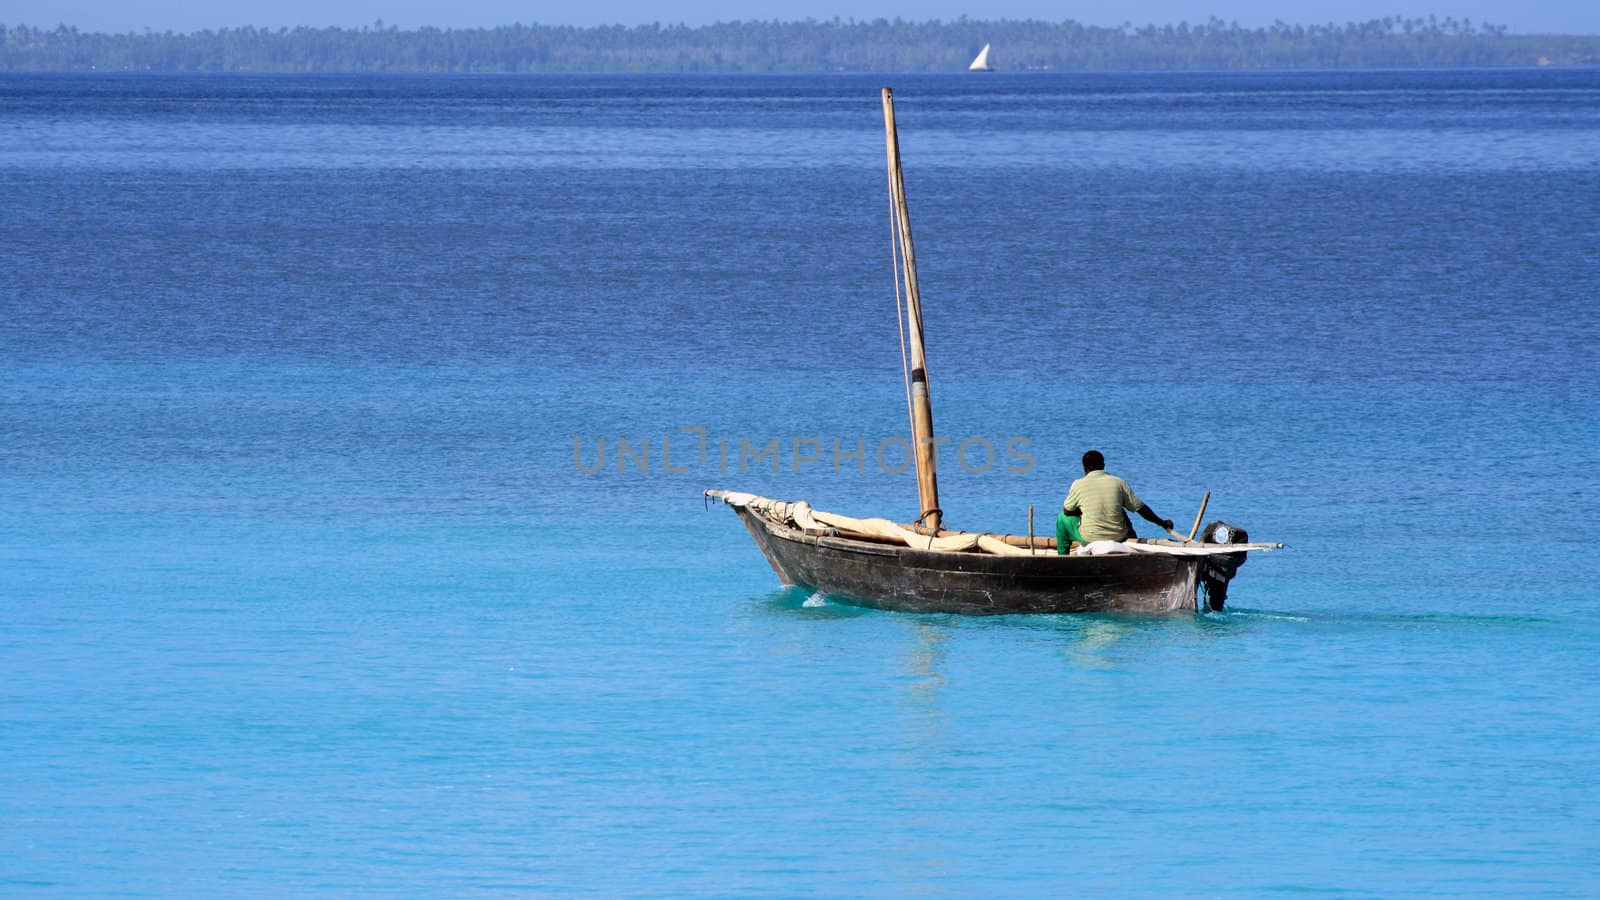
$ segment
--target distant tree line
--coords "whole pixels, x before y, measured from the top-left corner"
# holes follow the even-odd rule
[[[0,71],[313,72],[734,72],[949,71],[963,69],[984,43],[992,43],[995,67],[1007,70],[1179,70],[1566,65],[1600,65],[1600,36],[1509,34],[1504,27],[1430,16],[1320,25],[1274,24],[1252,29],[1214,18],[1202,24],[1090,26],[1073,21],[1001,20],[906,21],[902,20],[736,21],[697,27],[666,25],[578,27],[517,24],[492,28],[402,30],[379,22],[366,28],[230,28],[192,32],[94,33],[62,25],[50,29],[0,24]]]

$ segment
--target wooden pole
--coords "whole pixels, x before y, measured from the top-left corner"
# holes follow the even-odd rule
[[[1188,535],[1188,540],[1193,540],[1199,528],[1207,506],[1209,501],[1210,492],[1206,491],[1204,495],[1198,511]]]
[[[943,521],[938,499],[935,447],[930,395],[926,369],[919,288],[905,193],[891,89],[884,86],[882,92],[890,186],[897,223],[906,292],[911,378],[913,443],[920,507],[918,522],[925,522],[931,532],[937,533]]]
[[[1030,504],[1028,514],[1028,543],[1030,555],[1034,555],[1034,507]]]

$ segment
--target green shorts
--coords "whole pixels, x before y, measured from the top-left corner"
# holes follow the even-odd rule
[[[1064,555],[1068,553],[1070,542],[1075,541],[1081,544],[1087,543],[1079,533],[1078,529],[1081,519],[1077,516],[1069,516],[1064,513],[1059,513],[1056,525],[1057,551],[1058,555]]]

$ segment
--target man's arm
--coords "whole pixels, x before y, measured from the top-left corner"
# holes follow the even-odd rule
[[[1168,531],[1172,530],[1174,522],[1171,520],[1160,519],[1148,505],[1142,503],[1137,511],[1140,516],[1149,522],[1157,525]]]

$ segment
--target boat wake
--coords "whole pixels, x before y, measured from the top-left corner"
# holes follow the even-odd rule
[[[1515,626],[1556,624],[1559,620],[1553,618],[1522,614],[1403,613],[1311,612],[1294,613],[1230,608],[1223,614],[1231,619],[1268,620],[1374,627],[1416,627],[1435,628],[1445,626]]]
[[[1269,612],[1235,608],[1230,608],[1223,611],[1213,612],[1209,615],[1221,618],[1254,619],[1303,622],[1313,620],[1310,616],[1294,614]]]
[[[789,586],[777,591],[752,599],[759,609],[778,614],[820,619],[849,618],[880,613],[867,608],[855,606],[808,587]]]

